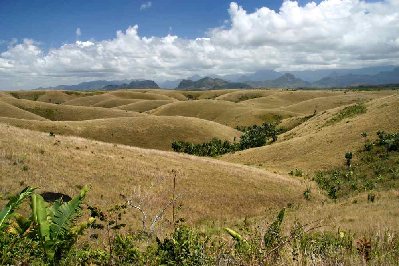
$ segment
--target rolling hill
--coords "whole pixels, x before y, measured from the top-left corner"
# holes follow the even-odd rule
[[[195,117],[217,122],[234,128],[237,126],[247,126],[255,124],[260,124],[266,121],[272,121],[280,119],[282,117],[287,117],[295,115],[294,113],[286,111],[272,110],[268,110],[250,107],[243,104],[239,104],[220,100],[196,100],[194,101],[186,101],[176,102],[164,105],[149,112],[154,115],[165,116],[173,116],[177,115],[189,117]]]
[[[182,208],[178,213],[190,223],[209,221],[228,221],[242,217],[262,215],[267,209],[284,207],[289,203],[303,202],[302,193],[303,185],[298,181],[261,170],[211,159],[201,158],[168,152],[143,149],[119,145],[114,145],[80,138],[60,136],[52,137],[45,133],[16,128],[0,123],[1,152],[0,157],[1,180],[0,195],[5,195],[11,191],[16,191],[28,184],[35,187],[39,187],[41,191],[61,192],[70,195],[75,195],[81,185],[91,185],[87,200],[88,204],[104,208],[121,203],[127,199],[133,199],[141,193],[147,192],[152,201],[145,207],[149,214],[154,215],[169,197],[172,179],[175,174],[177,179],[177,192],[181,197]],[[139,223],[138,212],[129,211],[128,219],[130,228]],[[155,187],[151,190],[151,183],[155,183]]]
[[[345,152],[358,150],[364,143],[364,139],[360,136],[362,132],[366,132],[371,136],[375,137],[376,131],[383,130],[389,132],[397,131],[399,127],[399,96],[395,94],[368,101],[365,105],[366,109],[366,113],[357,115],[353,117],[344,119],[331,124],[329,122],[333,118],[340,114],[344,107],[339,107],[325,111],[315,116],[291,130],[281,135],[279,141],[272,145],[247,150],[233,154],[225,155],[222,159],[227,161],[252,165],[256,165],[266,169],[279,171],[283,173],[287,173],[291,170],[298,168],[310,173],[322,169],[326,169],[343,164]]]
[[[232,128],[213,122],[195,118],[158,116],[147,115],[136,117],[125,117],[79,121],[39,121],[8,118],[0,118],[2,122],[23,128],[46,132],[53,132],[56,134],[78,136],[101,141],[112,143],[122,144],[139,147],[163,150],[171,150],[171,145],[173,141],[178,140],[200,143],[208,141],[215,137],[231,141],[235,138],[239,137],[240,133]]]
[[[135,112],[126,111],[122,110],[105,108],[95,107],[74,106],[53,104],[36,101],[32,101],[23,99],[7,98],[1,98],[0,102],[1,101],[5,102],[18,108],[29,112],[47,119],[55,121],[74,121],[95,119],[104,118],[126,117],[130,117],[141,116],[142,114]]]

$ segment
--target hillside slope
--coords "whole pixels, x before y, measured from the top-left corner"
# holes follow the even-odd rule
[[[72,106],[68,105],[54,104],[28,100],[22,99],[8,98],[0,98],[0,101],[4,102],[36,115],[50,120],[57,121],[75,121],[105,118],[125,117],[129,117],[142,116],[140,113],[121,110],[97,107]]]
[[[126,117],[80,121],[38,121],[7,118],[0,118],[0,121],[23,128],[46,132],[53,132],[56,134],[78,136],[106,142],[124,144],[138,147],[149,148],[164,150],[171,150],[171,143],[176,140],[189,141],[189,142],[200,143],[208,141],[215,137],[231,141],[235,138],[239,137],[240,133],[236,130],[214,122],[195,118],[158,116],[147,115],[139,117]]]
[[[298,181],[252,168],[211,159],[201,158],[169,152],[157,151],[103,143],[80,138],[59,136],[51,137],[47,134],[8,126],[0,123],[0,194],[2,198],[10,192],[15,192],[27,185],[38,187],[40,191],[61,192],[70,195],[76,194],[80,186],[88,184],[91,188],[87,200],[89,204],[106,208],[122,202],[127,199],[133,199],[141,193],[147,193],[152,203],[144,207],[152,216],[170,198],[173,172],[177,173],[177,192],[181,197],[182,208],[179,212],[179,217],[183,217],[190,223],[211,219],[215,221],[236,219],[251,216],[261,215],[270,208],[279,208],[291,203],[303,202],[302,192],[304,188]],[[138,213],[130,209],[127,215],[132,222],[128,226],[139,222]],[[165,181],[151,189],[151,183],[163,178]],[[169,212],[165,215],[170,216]]]
[[[266,121],[270,121],[275,120],[279,117],[287,117],[296,115],[297,114],[287,111],[269,110],[253,108],[242,104],[219,100],[197,100],[193,101],[176,102],[162,106],[149,112],[154,115],[165,116],[173,116],[177,115],[189,117],[195,117],[212,121],[227,125],[231,127],[242,126],[247,126],[255,124],[260,124]]]
[[[373,100],[364,105],[367,109],[366,113],[360,114],[329,125],[326,123],[341,111],[343,107],[332,109],[317,115],[290,131],[282,135],[277,143],[224,156],[222,160],[246,164],[257,165],[270,170],[277,170],[286,173],[293,169],[298,168],[310,172],[318,170],[330,168],[344,163],[344,156],[346,151],[354,151],[358,149],[364,144],[364,140],[361,136],[361,132],[367,132],[369,136],[376,137],[376,131],[383,130],[389,132],[397,131],[399,127],[399,94],[389,96]]]

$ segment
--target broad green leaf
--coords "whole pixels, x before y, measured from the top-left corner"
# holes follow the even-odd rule
[[[10,200],[0,213],[0,230],[4,228],[5,227],[5,223],[9,217],[10,217],[23,201],[23,200],[31,195],[35,189],[36,188],[27,187],[24,189],[18,194],[10,199]]]
[[[51,233],[54,239],[56,239],[62,234],[69,231],[73,220],[75,219],[79,212],[81,205],[86,194],[89,188],[85,187],[80,191],[80,194],[73,198],[71,201],[60,204],[60,202],[57,202],[53,205],[52,210],[53,213],[51,229]]]
[[[31,196],[32,202],[32,212],[33,220],[37,225],[39,230],[39,234],[42,240],[46,241],[50,240],[50,224],[47,207],[47,203],[44,200],[42,196],[38,194],[34,194]]]

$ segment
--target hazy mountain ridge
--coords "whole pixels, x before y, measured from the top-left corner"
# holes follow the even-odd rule
[[[44,88],[37,88],[40,89],[66,90],[115,90],[123,88],[137,89],[142,88],[159,88],[158,84],[152,80],[148,80],[138,79],[136,80],[114,80],[110,81],[104,80],[99,80],[84,82],[74,85],[59,85],[54,87]]]
[[[200,89],[226,89],[239,88],[243,89],[247,88],[251,88],[251,86],[245,83],[231,82],[222,79],[206,77],[199,80],[195,81],[189,79],[183,80],[180,82],[177,88],[179,90]]]
[[[264,87],[273,88],[333,88],[369,85],[378,85],[399,84],[399,67],[389,66],[384,66],[380,67],[373,67],[358,69],[315,70],[307,71],[290,71],[283,73],[272,70],[262,70],[246,75],[227,75],[223,76],[213,75],[201,78],[198,74],[186,79],[171,80],[160,82],[160,87],[154,80],[115,80],[111,81],[101,80],[80,83],[76,85],[60,85],[53,88],[38,88],[42,89],[71,90],[106,90],[129,89],[156,88],[174,88],[182,90],[219,89],[229,89],[234,88],[238,89],[253,88],[260,88]]]

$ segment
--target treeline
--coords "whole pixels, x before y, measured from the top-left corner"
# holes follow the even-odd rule
[[[228,153],[239,151],[251,148],[264,146],[269,142],[276,142],[278,134],[283,130],[280,130],[275,123],[264,123],[261,125],[255,125],[247,127],[237,127],[237,129],[243,132],[242,136],[240,138],[239,142],[233,142],[225,141],[215,138],[214,137],[211,141],[199,144],[195,144],[190,142],[180,141],[174,141],[172,144],[172,149],[177,152],[181,152],[198,156],[204,156],[213,157],[221,155]]]

